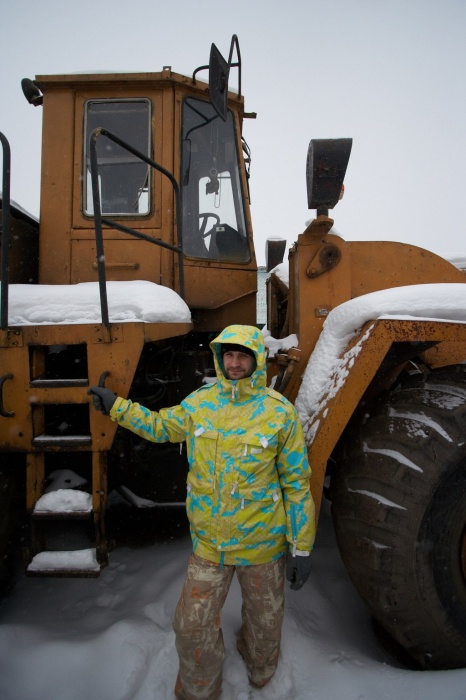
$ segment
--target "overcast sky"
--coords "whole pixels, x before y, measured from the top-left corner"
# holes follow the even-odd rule
[[[175,71],[191,75],[195,67],[207,63],[212,41],[227,58],[232,34],[238,34],[243,67],[242,82],[247,111],[257,111],[258,119],[245,121],[244,135],[252,151],[251,185],[252,213],[258,262],[264,264],[265,238],[282,235],[291,244],[315,213],[307,209],[305,167],[310,138],[353,137],[353,148],[345,183],[345,197],[332,213],[337,231],[347,240],[397,240],[421,246],[441,254],[466,253],[464,194],[466,190],[466,0],[204,0],[180,0],[170,3],[153,0],[0,0],[2,36],[0,127],[12,148],[12,198],[37,217],[39,213],[41,110],[28,105],[21,92],[20,79],[34,75],[87,71],[157,71],[170,64]]]

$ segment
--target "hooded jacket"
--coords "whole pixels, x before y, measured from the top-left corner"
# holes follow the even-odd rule
[[[285,397],[266,386],[266,357],[262,333],[254,326],[234,325],[226,328],[211,344],[218,382],[203,387],[193,392],[177,406],[154,412],[128,400],[117,398],[111,410],[111,418],[146,439],[156,442],[186,442],[189,468],[187,479],[187,512],[190,523],[194,551],[203,558],[222,564],[244,565],[263,564],[279,558],[291,547],[295,553],[309,553],[313,545],[315,533],[314,506],[310,490],[310,473],[302,428],[295,409]],[[253,350],[257,365],[251,376],[235,381],[227,379],[224,373],[221,343],[239,344]]]

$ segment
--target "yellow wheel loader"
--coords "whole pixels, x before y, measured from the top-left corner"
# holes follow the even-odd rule
[[[120,520],[124,529],[131,509],[152,513],[183,507],[187,464],[178,447],[143,443],[93,409],[87,389],[98,382],[153,409],[175,404],[214,374],[208,341],[229,323],[256,324],[257,269],[249,207],[249,149],[242,135],[244,119],[256,117],[244,109],[239,42],[234,35],[227,60],[213,44],[209,62],[185,77],[165,66],[161,72],[51,75],[22,80],[26,101],[43,110],[40,224],[9,200],[10,151],[7,135],[1,134],[3,164],[0,365],[0,474],[2,579],[11,572],[10,546],[18,529],[27,527],[26,571],[31,575],[97,576],[109,557],[108,521],[114,492],[130,505]],[[449,292],[460,306],[466,279],[451,263],[425,250],[401,243],[347,241],[332,232],[333,221],[328,215],[340,198],[352,144],[350,139],[311,140],[307,160],[308,205],[317,215],[289,251],[288,263],[282,263],[283,242],[268,241],[267,334],[274,342],[268,369],[270,383],[296,404],[305,429],[312,471],[311,487],[318,511],[324,494],[331,499],[338,544],[349,575],[380,626],[422,668],[442,669],[466,666],[466,326],[455,308],[425,317],[418,297],[404,293],[409,312],[400,307],[399,289],[424,290],[431,301]],[[84,528],[87,546],[74,549],[59,536],[71,524]],[[235,71],[238,90],[229,89],[229,77]],[[357,306],[367,300],[363,314]]]

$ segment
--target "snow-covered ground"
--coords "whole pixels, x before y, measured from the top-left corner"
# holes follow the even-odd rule
[[[14,590],[0,606],[0,700],[170,700],[177,671],[177,659],[171,622],[183,579],[190,547],[189,535],[141,548],[118,547],[112,552],[109,565],[97,579],[45,579],[27,578],[20,574]],[[392,660],[379,644],[373,633],[368,613],[349,582],[336,548],[328,503],[324,503],[310,579],[301,591],[293,592],[288,587],[281,657],[275,678],[261,691],[249,688],[244,664],[235,648],[235,635],[240,623],[240,593],[235,579],[224,609],[222,623],[227,651],[222,700],[413,700],[463,700],[466,694],[466,670],[427,672],[407,670]]]

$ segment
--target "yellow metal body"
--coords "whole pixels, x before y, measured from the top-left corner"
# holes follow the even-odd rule
[[[192,329],[190,323],[147,324],[137,323],[111,324],[109,331],[102,325],[28,326],[5,332],[0,331],[0,347],[4,365],[13,376],[3,385],[3,403],[5,410],[14,414],[13,419],[2,419],[2,449],[8,448],[14,451],[36,452],[41,450],[41,443],[37,439],[43,431],[43,406],[61,404],[88,404],[90,399],[87,393],[89,386],[98,384],[103,371],[108,372],[108,381],[114,391],[124,396],[128,394],[144,343],[164,340],[186,334]],[[87,346],[87,375],[81,386],[63,385],[43,382],[34,378],[40,375],[39,365],[42,359],[42,348],[79,345]],[[117,426],[99,412],[92,409],[89,414],[91,443],[80,448],[85,451],[104,451],[110,449]]]
[[[289,255],[289,291],[286,320],[278,323],[279,314],[276,307],[284,293],[282,284],[269,284],[269,328],[284,337],[296,333],[300,355],[291,357],[294,368],[283,392],[293,403],[298,393],[305,368],[320,336],[323,324],[329,312],[344,302],[367,293],[400,286],[431,283],[466,282],[464,274],[442,258],[428,251],[409,245],[390,242],[349,242],[329,232],[334,221],[322,216],[313,221],[305,232],[299,236]],[[313,419],[316,426],[315,435],[309,447],[309,457],[313,472],[311,485],[318,512],[320,505],[327,463],[342,433],[362,398],[369,389],[373,392],[389,387],[405,363],[392,367],[385,375],[381,369],[382,363],[393,343],[425,343],[434,346],[422,353],[422,360],[430,368],[460,363],[466,359],[466,325],[438,322],[377,320],[366,325],[351,345],[356,344],[364,334],[369,332],[342,388],[333,399],[322,397],[322,410]],[[280,373],[278,363],[272,362],[269,371],[271,377]],[[344,348],[343,357],[350,348]]]
[[[313,472],[311,486],[318,510],[320,506],[327,463],[340,437],[362,398],[377,375],[384,359],[393,344],[397,342],[407,343],[432,342],[440,344],[449,343],[455,348],[463,348],[463,360],[466,356],[466,325],[442,322],[379,320],[366,324],[349,348],[345,349],[345,354],[366,335],[360,351],[342,388],[335,396],[323,402],[322,407],[317,415],[313,417],[313,425],[318,424],[315,436],[308,449],[309,458]],[[398,373],[394,370],[387,379],[391,383]],[[377,389],[388,387],[382,383],[384,378],[380,377],[380,385]],[[455,357],[448,364],[453,364],[458,361]]]

